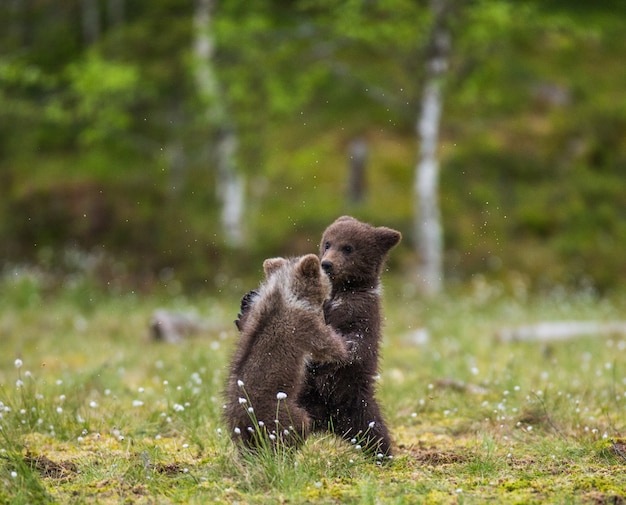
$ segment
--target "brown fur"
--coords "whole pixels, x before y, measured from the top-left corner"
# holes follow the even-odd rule
[[[380,274],[387,254],[401,239],[400,232],[384,227],[374,227],[347,216],[338,219],[324,231],[320,245],[321,265],[332,281],[332,295],[324,306],[326,322],[342,336],[351,346],[349,359],[325,364],[313,362],[308,367],[305,386],[300,396],[300,402],[314,421],[314,428],[320,430],[330,429],[347,440],[355,439],[365,450],[375,454],[391,455],[391,440],[375,397],[375,378],[378,372],[378,355],[381,336]]]
[[[305,378],[307,357],[323,362],[347,359],[348,353],[344,340],[325,324],[322,306],[324,301],[330,294],[331,284],[321,270],[319,257],[312,254],[292,259],[277,258],[265,260],[264,267],[266,278],[257,291],[250,295],[240,338],[232,360],[226,394],[227,398],[225,417],[233,439],[251,449],[270,441],[283,440],[287,445],[296,446],[304,440],[311,428],[311,420],[307,413],[297,402]],[[287,394],[286,400],[277,401],[277,393]]]

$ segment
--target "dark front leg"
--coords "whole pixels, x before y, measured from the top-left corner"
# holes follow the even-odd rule
[[[337,408],[333,414],[335,429],[335,433],[354,444],[361,446],[361,450],[378,459],[385,459],[392,454],[392,442],[386,425],[383,419],[378,405],[375,398],[360,401],[361,406],[353,410]]]
[[[307,366],[306,377],[301,391],[298,398],[298,404],[306,410],[312,421],[312,431],[321,432],[328,431],[328,426],[330,418],[328,407],[328,401],[321,393],[318,386],[318,382],[320,379],[318,375],[318,366],[333,366],[310,363]]]

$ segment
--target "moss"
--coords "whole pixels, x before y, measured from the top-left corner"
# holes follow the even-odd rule
[[[510,480],[503,482],[499,483],[498,487],[504,491],[509,492],[518,490],[523,489],[527,489],[531,487],[531,482],[524,478],[520,478],[515,480]]]
[[[624,495],[625,492],[624,483],[616,481],[613,475],[581,475],[572,477],[572,487],[574,490],[591,491],[598,491],[607,494]]]

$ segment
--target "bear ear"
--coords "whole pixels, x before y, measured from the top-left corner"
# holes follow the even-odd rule
[[[287,261],[285,258],[277,257],[275,258],[271,258],[264,260],[263,265],[263,270],[267,278],[273,273],[283,266]]]
[[[399,243],[402,237],[401,232],[385,227],[376,227],[376,235],[377,243],[383,247],[385,251],[389,250]]]
[[[302,257],[299,262],[298,268],[302,275],[308,278],[316,278],[320,276],[321,272],[320,260],[315,254],[309,254]]]
[[[345,215],[340,217],[335,220],[335,223],[339,222],[348,221],[356,221],[356,219],[351,216],[350,216]]]

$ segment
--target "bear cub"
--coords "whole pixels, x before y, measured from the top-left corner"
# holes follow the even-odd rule
[[[246,448],[253,449],[281,440],[288,446],[297,446],[303,442],[311,428],[311,420],[307,412],[297,403],[305,377],[307,360],[311,358],[317,362],[342,361],[348,358],[347,345],[341,337],[324,323],[323,304],[331,293],[331,284],[327,276],[322,272],[319,257],[310,254],[299,258],[275,258],[265,260],[263,266],[265,277],[259,288],[250,295],[240,338],[232,358],[226,392],[225,419],[234,441]]]
[[[346,439],[359,444],[366,451],[378,457],[391,456],[391,440],[375,396],[375,384],[378,371],[378,358],[381,329],[380,277],[387,253],[402,240],[400,232],[386,227],[375,227],[344,215],[331,224],[323,233],[320,246],[321,266],[331,280],[332,288],[330,299],[323,304],[326,322],[350,344],[350,357],[346,360],[338,360],[328,363],[315,361],[308,364],[305,385],[300,394],[299,402],[313,420],[313,430],[330,430]]]

